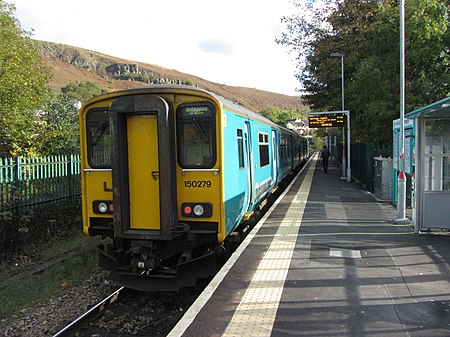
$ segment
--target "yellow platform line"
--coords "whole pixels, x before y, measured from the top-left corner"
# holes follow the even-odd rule
[[[268,250],[259,265],[248,288],[236,310],[223,336],[227,337],[240,336],[238,337],[270,336],[276,316],[284,285],[288,273],[301,224],[302,219],[310,190],[314,173],[315,165],[311,165],[308,170],[304,180],[301,185],[276,233],[272,242]]]

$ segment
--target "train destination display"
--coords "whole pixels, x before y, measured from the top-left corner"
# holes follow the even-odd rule
[[[344,114],[323,114],[319,115],[310,115],[309,118],[309,127],[312,128],[336,127],[341,127],[345,126],[345,121]]]

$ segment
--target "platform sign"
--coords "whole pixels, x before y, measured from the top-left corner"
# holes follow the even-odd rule
[[[310,115],[309,118],[309,127],[312,128],[339,127],[344,127],[345,125],[345,119],[344,114],[323,114],[319,115]]]
[[[406,139],[410,137],[414,137],[414,120],[412,119],[404,118],[405,141],[404,145],[405,149],[405,172],[411,175],[412,171],[413,160],[411,158],[411,154],[413,150],[410,139]],[[393,120],[393,166],[394,170],[400,170],[399,162],[401,153],[399,148],[400,146],[400,119]]]

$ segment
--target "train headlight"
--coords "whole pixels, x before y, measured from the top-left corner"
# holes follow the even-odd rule
[[[98,209],[100,213],[106,213],[107,209],[108,211],[108,206],[105,204],[107,203],[101,202],[98,205]]]
[[[114,212],[113,200],[94,200],[92,204],[92,207],[93,213],[98,214],[113,214]]]
[[[201,205],[195,205],[193,211],[195,215],[200,217],[201,216],[204,214],[204,207]]]

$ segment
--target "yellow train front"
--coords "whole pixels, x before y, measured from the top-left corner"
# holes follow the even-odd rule
[[[218,97],[199,89],[181,86],[155,86],[147,88],[126,90],[100,96],[87,102],[80,111],[80,131],[81,137],[83,230],[86,235],[99,235],[111,238],[111,242],[100,246],[100,265],[111,271],[111,278],[128,287],[141,290],[176,290],[184,286],[193,286],[198,278],[208,277],[216,272],[216,256],[226,238],[274,187],[280,179],[281,166],[276,165],[275,179],[265,179],[264,191],[260,186],[252,187],[256,172],[251,172],[252,151],[245,154],[238,148],[245,142],[250,145],[242,133],[233,134],[233,147],[245,163],[240,163],[239,171],[245,171],[245,192],[226,209],[225,190],[226,143],[224,130],[227,122],[222,102]],[[243,113],[234,113],[247,125],[244,133],[249,131],[248,116]],[[276,161],[275,143],[270,156]],[[239,181],[229,181],[228,184],[239,184]],[[299,164],[291,162],[291,168]]]

